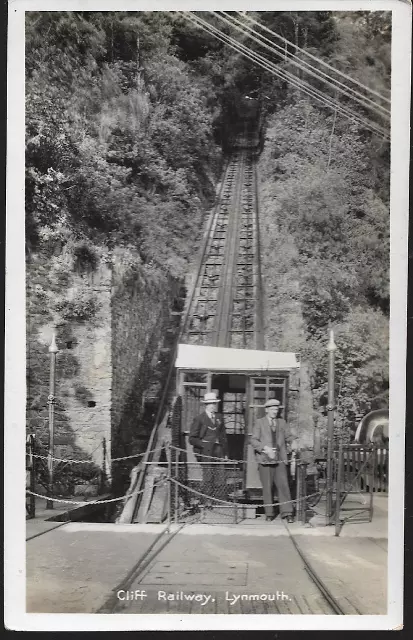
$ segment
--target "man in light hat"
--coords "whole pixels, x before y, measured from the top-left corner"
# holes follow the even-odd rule
[[[226,432],[222,416],[216,412],[218,412],[219,399],[215,392],[205,393],[202,401],[205,406],[205,411],[196,417],[193,422],[190,429],[189,442],[192,445],[198,460],[202,463],[203,483],[203,492],[209,496],[219,497],[225,499],[226,488],[225,485],[225,477],[222,467],[216,464],[219,460],[228,456],[228,449]]]
[[[278,416],[281,405],[277,399],[270,399],[264,405],[266,415],[255,423],[250,441],[255,451],[261,481],[263,488],[263,504],[270,505],[274,503],[274,486],[277,490],[281,517],[286,518],[288,522],[293,522],[293,508],[286,469],[287,453],[285,439],[285,421]],[[274,520],[274,506],[265,506],[266,521]]]

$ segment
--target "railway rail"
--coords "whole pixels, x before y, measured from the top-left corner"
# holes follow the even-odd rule
[[[195,293],[188,308],[182,337],[187,344],[241,348],[259,348],[261,340],[260,307],[261,299],[256,183],[254,151],[248,147],[234,150],[225,170],[216,210],[210,225],[206,247],[196,278],[194,288]]]

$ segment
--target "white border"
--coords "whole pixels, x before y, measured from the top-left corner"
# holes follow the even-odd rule
[[[345,10],[392,10],[392,122],[391,173],[391,278],[390,351],[390,421],[391,427],[390,470],[388,584],[389,604],[387,616],[244,616],[170,615],[26,614],[25,609],[25,474],[24,465],[25,429],[25,340],[24,211],[24,10],[82,11],[135,10],[206,10],[204,2],[136,2],[125,0],[9,0],[8,74],[8,119],[6,263],[5,488],[5,623],[7,628],[14,630],[164,630],[268,629],[273,630],[351,629],[370,630],[401,628],[403,616],[403,552],[405,381],[409,154],[411,14],[411,5],[404,0],[283,0],[254,3],[254,10]],[[251,3],[238,0],[230,2],[208,2],[208,9],[251,10]]]

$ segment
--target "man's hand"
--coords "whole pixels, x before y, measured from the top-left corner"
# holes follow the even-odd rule
[[[266,445],[263,450],[266,455],[271,459],[275,459],[275,453],[272,448]]]

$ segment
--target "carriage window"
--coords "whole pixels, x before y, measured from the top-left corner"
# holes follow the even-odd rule
[[[251,383],[250,406],[258,409],[264,405],[267,400],[272,399],[278,399],[282,405],[285,401],[286,379],[284,378],[259,377],[261,378],[251,378]]]
[[[197,372],[193,371],[195,372],[185,372],[184,379],[184,384],[202,384],[206,385],[207,383],[207,374],[205,373]]]
[[[222,407],[222,411],[226,432],[230,434],[243,434],[245,431],[245,393],[225,393],[223,398]]]

